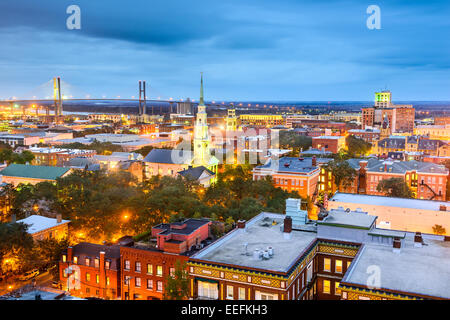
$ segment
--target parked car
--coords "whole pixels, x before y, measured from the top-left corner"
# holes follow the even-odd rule
[[[19,280],[24,281],[28,280],[38,275],[39,274],[39,270],[38,269],[35,269],[28,271],[23,274],[23,275],[18,278]]]
[[[60,289],[61,287],[61,285],[59,281],[52,281],[51,286],[54,288]]]

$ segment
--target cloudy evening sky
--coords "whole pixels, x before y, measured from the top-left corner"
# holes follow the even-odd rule
[[[129,97],[138,95],[137,80],[146,80],[150,87],[149,92],[150,98],[198,98],[199,75],[202,70],[205,75],[205,92],[207,100],[290,100],[303,101],[372,100],[374,91],[387,87],[392,91],[394,100],[450,100],[450,1],[425,0],[355,1],[318,0],[314,1],[288,0],[192,0],[188,1],[122,0],[0,0],[0,99],[15,96],[24,98],[35,93],[37,87],[58,75],[67,83],[73,85],[73,95],[89,94],[93,97]],[[81,30],[67,30],[66,25],[66,8],[74,3],[81,8]],[[370,30],[366,27],[367,7],[373,3],[381,8],[381,30]]]

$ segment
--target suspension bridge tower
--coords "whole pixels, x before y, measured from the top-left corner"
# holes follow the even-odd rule
[[[54,89],[54,93],[55,113],[55,123],[62,123],[63,121],[63,110],[62,101],[61,86],[61,82],[60,77],[56,77],[53,79]]]

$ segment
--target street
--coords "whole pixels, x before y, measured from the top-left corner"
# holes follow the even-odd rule
[[[31,285],[33,283],[33,279],[28,280],[24,281],[21,281],[16,278],[10,278],[8,279],[0,282],[0,296],[5,294],[14,290],[17,290],[27,285]],[[51,287],[51,285],[53,278],[51,274],[47,271],[36,276],[36,286],[46,286]]]

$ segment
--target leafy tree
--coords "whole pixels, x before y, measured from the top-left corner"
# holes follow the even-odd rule
[[[353,157],[359,156],[363,156],[369,152],[371,152],[370,151],[372,147],[371,143],[369,143],[363,140],[352,135],[348,135],[346,139],[346,144],[348,149],[348,153]]]
[[[325,169],[331,172],[334,178],[334,182],[338,189],[340,191],[351,186],[357,174],[356,170],[350,166],[348,162],[343,160],[333,160],[324,165]]]
[[[38,240],[35,249],[40,262],[42,266],[50,267],[51,266],[58,266],[58,263],[63,251],[69,247],[69,243],[68,239],[63,239],[59,240],[53,239],[47,239],[43,240]],[[57,278],[59,273],[59,269],[57,267],[52,269],[52,274],[55,279]]]
[[[10,270],[11,271],[15,271],[26,268],[25,263],[27,255],[30,253],[33,247],[34,243],[32,236],[27,232],[28,226],[22,223],[0,223],[0,273]]]
[[[446,233],[446,229],[440,225],[436,224],[431,228],[433,229],[433,233],[439,235],[445,235]]]
[[[292,131],[281,131],[279,137],[280,147],[284,149],[291,149],[293,150],[292,154],[294,155],[292,156],[298,156],[300,151],[301,150],[305,150],[309,149],[312,145],[312,137],[298,135],[298,134]]]
[[[386,194],[386,196],[392,197],[407,198],[413,198],[413,194],[411,190],[408,186],[403,178],[391,178],[387,179],[384,179],[379,182],[377,186],[377,191]]]
[[[36,157],[30,151],[26,150],[21,153],[17,153],[13,151],[10,149],[4,149],[0,151],[0,162],[5,162],[9,165],[10,164],[22,164],[31,163],[31,161]]]
[[[175,269],[173,276],[171,275],[167,276],[164,297],[165,300],[183,300],[188,298],[189,292],[189,284],[188,279],[187,266],[185,262],[182,263],[180,260],[176,260]]]

